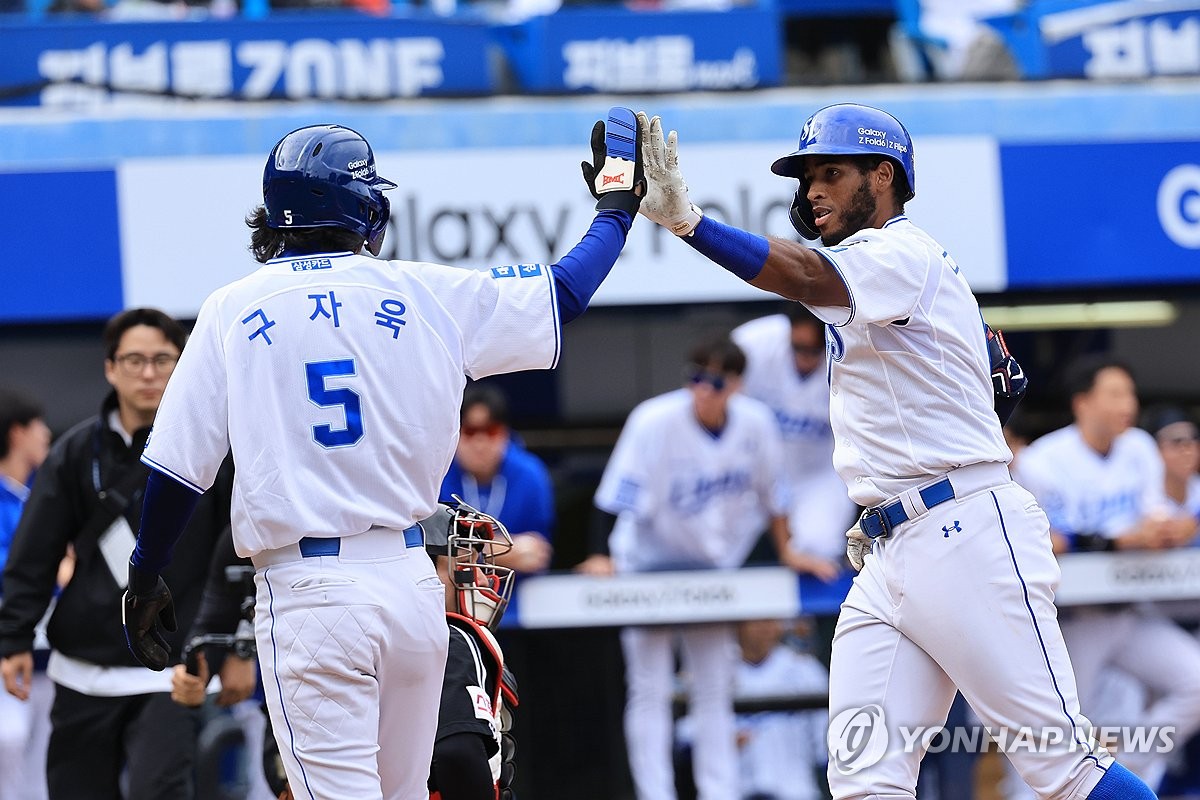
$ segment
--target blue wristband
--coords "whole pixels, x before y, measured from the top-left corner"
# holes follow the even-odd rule
[[[690,236],[681,237],[696,250],[743,280],[749,282],[759,275],[765,264],[770,250],[770,243],[766,238],[714,220],[706,216],[702,218]]]

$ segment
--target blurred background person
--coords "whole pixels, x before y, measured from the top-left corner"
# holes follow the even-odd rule
[[[1192,417],[1181,408],[1174,406],[1153,408],[1147,415],[1147,429],[1154,437],[1164,464],[1164,489],[1166,501],[1179,526],[1176,538],[1180,540],[1190,539],[1190,544],[1196,544],[1196,529],[1200,516],[1200,430]]]
[[[1068,365],[1063,377],[1075,423],[1037,438],[1021,455],[1021,477],[1045,509],[1058,552],[1166,549],[1187,545],[1195,532],[1195,520],[1182,526],[1166,502],[1164,464],[1154,437],[1134,425],[1139,408],[1132,368],[1108,354],[1091,354]],[[1200,727],[1200,643],[1154,607],[1144,604],[1075,608],[1062,614],[1062,630],[1075,671],[1082,713],[1096,725],[1172,727],[1180,744]],[[1129,704],[1104,691],[1106,671],[1116,669],[1138,681],[1150,702],[1134,719],[1126,719]],[[1121,762],[1153,788],[1160,783],[1171,755],[1154,752],[1123,752]]]
[[[0,611],[0,667],[8,693],[21,700],[29,700],[33,665],[34,630],[54,595],[59,565],[73,542],[75,555],[74,574],[59,597],[47,629],[52,651],[46,672],[56,685],[46,766],[50,800],[106,800],[121,797],[122,770],[126,770],[129,800],[177,800],[191,797],[197,720],[193,712],[170,701],[171,672],[154,673],[138,665],[128,648],[121,622],[121,599],[142,508],[141,497],[149,470],[139,460],[169,377],[187,340],[181,324],[158,309],[134,308],[114,315],[104,329],[104,375],[112,390],[102,403],[100,414],[77,425],[57,440],[37,474],[13,540],[3,577],[4,596]],[[206,494],[180,542],[172,572],[179,632],[167,636],[175,656],[196,612],[214,544],[229,522],[232,470],[225,468],[213,490]]]
[[[788,519],[791,537],[788,547],[779,554],[781,562],[799,572],[810,573],[828,581],[839,575],[845,559],[845,531],[857,515],[857,507],[849,498],[844,484],[833,468],[833,436],[829,421],[829,388],[825,357],[825,326],[801,303],[790,303],[786,312],[753,320],[733,330],[731,337],[746,354],[747,365],[743,380],[743,393],[766,404],[775,415],[784,445],[783,477],[790,499]]]
[[[608,553],[594,553],[582,567],[593,574],[631,573],[678,569],[731,569],[742,565],[768,521],[777,543],[787,543],[786,497],[780,481],[782,446],[773,416],[766,405],[738,393],[746,364],[745,354],[730,338],[721,335],[694,346],[686,366],[686,387],[643,401],[629,416],[603,474],[595,499],[599,529],[610,529]],[[699,800],[727,800],[737,796],[736,733],[732,703],[737,654],[734,623],[709,623],[659,627],[626,627],[621,632],[627,687],[624,731],[632,776],[638,800],[672,800],[677,796],[672,761],[673,728],[672,701],[677,644],[688,679],[689,708],[695,719],[694,774]]]
[[[4,566],[35,472],[48,456],[51,434],[44,420],[44,409],[38,401],[22,392],[10,389],[0,389],[0,572]],[[0,692],[0,800],[40,800],[46,797],[45,753],[49,735],[49,709],[53,691],[43,669],[35,671],[27,703],[5,692]],[[4,593],[3,583],[0,579],[0,599]]]
[[[553,485],[546,465],[519,442],[510,428],[507,400],[499,389],[484,383],[472,383],[464,392],[459,440],[455,457],[441,486],[440,502],[451,503],[456,495],[469,505],[500,520],[512,534],[513,546],[511,551],[497,557],[497,563],[515,570],[521,575],[536,574],[549,568],[553,553],[552,542],[555,517]]]

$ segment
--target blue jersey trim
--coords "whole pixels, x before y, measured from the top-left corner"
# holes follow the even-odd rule
[[[902,221],[907,221],[907,216],[903,214],[897,216],[890,219],[881,226],[882,228],[886,228],[894,223]]]
[[[198,494],[204,494],[206,490],[175,472],[151,459],[147,455],[143,454],[139,459],[146,465],[188,488]]]
[[[303,779],[311,800],[316,799],[309,785],[306,772],[303,764],[296,753],[294,732],[287,713],[278,667],[278,652],[275,631],[276,618],[273,607],[274,603],[273,589],[269,579],[269,567],[263,571],[263,578],[269,594],[269,613],[271,617],[270,633],[272,650],[272,667],[279,696],[281,709],[289,734],[289,745],[293,755],[299,765]]]
[[[1062,693],[1050,662],[1048,652],[1029,598],[1028,588],[1019,567],[1011,541],[1007,532],[1006,525],[995,492],[989,492],[995,506],[1003,535],[1010,554],[1015,573],[1021,585],[1025,603],[1036,635],[1055,691],[1059,698],[1063,712],[1072,731],[1075,732],[1075,721],[1067,708],[1065,697]],[[1083,758],[1092,760],[1097,766],[1103,769],[1097,757],[1090,753],[1091,748],[1076,735],[1076,741],[1088,754]]]
[[[265,264],[272,264],[303,259],[326,257],[327,258],[342,257],[354,255],[354,253],[347,251],[308,253],[301,254],[285,255],[269,259]]]
[[[549,285],[551,313],[554,330],[554,351],[550,369],[557,368],[561,352],[561,331],[562,325],[557,295],[557,288],[552,269],[545,268],[541,271]]]

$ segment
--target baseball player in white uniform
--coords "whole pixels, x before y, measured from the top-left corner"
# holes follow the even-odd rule
[[[690,355],[689,386],[643,401],[630,415],[606,467],[594,500],[598,509],[616,517],[608,545],[616,573],[688,569],[727,569],[742,566],[768,519],[775,526],[786,526],[786,504],[780,483],[781,443],[772,415],[762,403],[737,394],[745,356],[731,340],[724,338],[698,345]],[[670,800],[676,797],[672,759],[672,701],[676,643],[680,646],[689,680],[690,709],[695,720],[694,771],[699,800],[730,800],[737,797],[737,762],[732,697],[738,656],[734,623],[714,623],[666,627],[629,627],[620,633],[626,669],[627,695],[624,727],[631,770],[638,800]]]
[[[907,745],[901,729],[942,724],[958,687],[985,724],[995,729],[1031,728],[1046,740],[1037,746],[1008,753],[1021,775],[1041,798],[1153,798],[1153,792],[1089,738],[1052,599],[1058,576],[1046,516],[1030,494],[1010,480],[997,402],[1020,375],[1009,358],[993,383],[989,343],[976,301],[960,268],[943,247],[905,216],[903,205],[916,191],[912,141],[904,126],[886,111],[844,103],[822,109],[806,121],[796,151],[774,162],[773,172],[800,180],[791,215],[798,230],[824,245],[816,249],[782,238],[760,236],[717,222],[691,203],[678,164],[675,132],[664,138],[660,121],[642,118],[647,194],[640,211],[704,255],[755,286],[804,303],[827,324],[834,462],[854,501],[868,509],[848,535],[848,555],[860,572],[843,604],[833,645],[830,691],[830,785],[834,798],[913,798],[924,747]]]
[[[791,544],[780,560],[798,571],[813,573],[824,578],[837,577],[845,557],[844,531],[858,510],[848,497],[843,482],[832,466],[833,436],[829,421],[829,389],[825,356],[824,324],[803,306],[795,303],[786,313],[767,316],[742,324],[731,335],[747,355],[747,367],[743,385],[744,394],[764,402],[774,413],[784,441],[784,473],[791,499],[789,518]]]
[[[236,471],[232,521],[235,549],[257,567],[256,637],[269,710],[291,788],[300,799],[424,799],[448,641],[443,590],[415,523],[435,510],[440,482],[455,452],[465,377],[556,366],[560,323],[578,315],[615,261],[638,206],[641,182],[633,112],[616,108],[592,130],[593,164],[584,165],[599,211],[585,239],[556,265],[501,266],[481,272],[432,264],[376,260],[384,236],[390,207],[383,191],[396,186],[376,173],[373,151],[361,134],[336,125],[311,126],[289,133],[273,148],[264,171],[264,203],[247,220],[260,270],[213,293],[202,306],[189,347],[172,376],[143,459],[152,469],[123,609],[130,648],[146,667],[163,669],[168,655],[158,627],[174,627],[170,593],[159,574],[197,497],[210,485],[221,459],[232,448]]]
[[[1189,545],[1195,533],[1195,518],[1175,515],[1164,493],[1164,464],[1153,436],[1133,424],[1139,409],[1131,370],[1119,360],[1102,354],[1082,358],[1067,368],[1065,380],[1076,422],[1035,440],[1022,454],[1022,479],[1044,507],[1061,551],[1103,551],[1137,549],[1167,549]],[[1083,711],[1099,726],[1174,727],[1174,742],[1180,747],[1200,726],[1200,644],[1173,621],[1147,604],[1080,609],[1064,614],[1062,629],[1075,669]],[[1133,678],[1147,690],[1152,700],[1131,719],[1118,716],[1129,711],[1104,692],[1105,673],[1114,668]],[[1122,761],[1152,786],[1159,785],[1172,754],[1146,747],[1146,752],[1127,752]]]

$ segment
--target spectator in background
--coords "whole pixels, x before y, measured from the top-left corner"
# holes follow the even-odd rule
[[[899,7],[901,26],[910,49],[915,49],[915,55],[921,66],[900,71],[919,73],[905,76],[911,80],[933,78],[939,80],[985,80],[1018,79],[1020,75],[1015,62],[999,34],[983,21],[987,18],[1013,13],[1021,7],[1021,0],[901,0]]]
[[[455,458],[442,484],[439,501],[450,504],[456,495],[469,505],[500,520],[512,534],[514,547],[510,552],[497,557],[497,564],[517,570],[518,575],[536,574],[548,569],[553,553],[552,542],[555,514],[552,482],[545,464],[516,441],[510,428],[507,401],[499,390],[486,384],[474,383],[465,390],[460,415],[460,435]]]
[[[826,734],[829,716],[822,704],[821,709],[810,711],[767,711],[739,714],[736,719],[739,750],[739,797],[743,800],[814,800],[824,796],[823,775],[827,765]],[[756,620],[739,623],[738,640],[741,656],[736,675],[736,696],[740,699],[802,695],[823,696],[828,690],[829,673],[816,657],[797,648],[784,639],[789,630],[780,620]],[[806,623],[797,623],[797,629],[807,632]]]
[[[1075,423],[1036,439],[1021,455],[1021,478],[1045,509],[1058,552],[1166,549],[1186,545],[1195,533],[1195,521],[1184,527],[1170,511],[1164,493],[1164,465],[1154,440],[1146,431],[1133,427],[1139,407],[1131,368],[1107,355],[1091,355],[1078,360],[1067,368],[1065,379]],[[1098,725],[1133,725],[1172,727],[1180,744],[1200,727],[1200,644],[1174,622],[1147,604],[1082,608],[1063,614],[1062,630],[1075,672],[1082,713]],[[1113,718],[1115,712],[1103,689],[1105,675],[1110,668],[1120,670],[1139,681],[1152,700],[1134,720]],[[1128,752],[1120,760],[1153,788],[1162,780],[1170,753]]]
[[[139,665],[129,650],[121,623],[121,597],[142,509],[141,496],[149,470],[138,461],[165,388],[187,336],[178,322],[156,309],[138,308],[115,314],[104,329],[104,373],[113,390],[104,400],[99,415],[79,424],[58,439],[36,477],[15,535],[3,576],[4,596],[0,611],[0,669],[8,692],[22,701],[29,698],[33,664],[34,630],[53,597],[60,562],[72,542],[76,553],[75,573],[60,595],[47,629],[52,650],[47,672],[56,685],[46,772],[51,800],[116,800],[123,768],[127,768],[130,800],[178,800],[192,796],[192,768],[197,730],[195,713],[170,701],[171,672],[152,673]],[[214,543],[228,525],[232,472],[227,463],[214,488],[203,497],[167,575],[173,588],[179,633],[167,634],[171,651],[176,654],[197,610]]]
[[[1147,429],[1154,436],[1164,463],[1166,500],[1180,526],[1179,539],[1188,538],[1187,530],[1191,529],[1191,543],[1196,544],[1196,527],[1200,518],[1200,430],[1193,419],[1182,409],[1175,407],[1163,407],[1154,410],[1147,416]]]
[[[644,401],[631,412],[604,472],[596,495],[597,529],[612,534],[596,537],[594,545],[612,552],[595,552],[579,568],[592,574],[645,572],[672,569],[725,569],[741,567],[769,519],[775,542],[788,542],[786,500],[780,483],[782,446],[772,413],[764,404],[738,394],[746,360],[740,348],[726,336],[696,345],[688,358],[685,387]],[[621,631],[627,686],[624,734],[638,800],[675,800],[676,794],[672,760],[672,695],[676,644],[680,645],[689,682],[690,710],[695,719],[694,770],[699,800],[727,800],[737,797],[737,758],[732,697],[737,657],[735,628],[731,622],[659,627],[628,627]]]
[[[18,391],[0,389],[0,571],[7,560],[9,549],[23,509],[35,471],[44,461],[49,451],[50,431],[44,420],[44,410],[36,400]],[[53,690],[40,671],[31,688],[31,700],[25,703],[0,691],[0,800],[39,800],[46,797],[45,773],[45,749],[48,737],[48,712]],[[5,591],[0,580],[0,599]]]
[[[798,572],[813,574],[826,581],[836,578],[842,569],[846,547],[845,532],[857,515],[857,507],[848,497],[845,485],[833,468],[834,441],[829,421],[830,394],[825,361],[825,325],[801,303],[790,303],[787,312],[750,321],[733,330],[731,337],[746,354],[747,366],[743,381],[743,393],[768,405],[777,420],[784,447],[783,476],[791,502],[789,512],[790,541],[779,555],[782,563]]]

